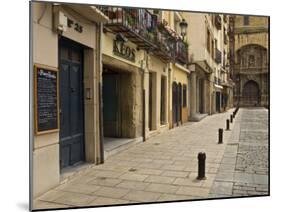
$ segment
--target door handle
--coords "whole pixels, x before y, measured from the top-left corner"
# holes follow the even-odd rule
[[[71,91],[72,93],[75,92],[75,89],[72,87],[71,86]]]

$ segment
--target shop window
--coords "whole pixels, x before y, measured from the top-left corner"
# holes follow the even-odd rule
[[[187,92],[186,85],[183,85],[183,107],[186,107],[187,105]]]

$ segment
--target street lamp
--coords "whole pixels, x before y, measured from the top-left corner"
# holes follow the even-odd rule
[[[187,27],[188,25],[186,21],[184,20],[186,19],[182,19],[182,20],[179,24],[181,32],[181,35],[183,38],[184,41],[184,37],[186,36],[187,31]]]

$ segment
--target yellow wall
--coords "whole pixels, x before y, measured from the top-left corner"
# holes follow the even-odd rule
[[[140,50],[135,52],[135,62],[130,61],[118,56],[113,53],[113,42],[115,38],[115,36],[110,33],[103,33],[102,36],[102,45],[103,45],[102,49],[102,53],[111,57],[116,58],[116,59],[129,64],[140,68],[141,66],[141,59],[142,61],[144,57],[144,53],[143,50]],[[137,46],[134,44],[130,42],[127,42],[124,44],[132,48],[136,49]]]

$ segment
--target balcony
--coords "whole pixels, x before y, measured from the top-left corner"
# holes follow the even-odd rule
[[[218,30],[221,30],[222,23],[221,16],[219,15],[215,15],[215,25]]]
[[[157,56],[165,61],[169,61],[173,59],[176,46],[176,39],[169,32],[162,23],[157,23],[157,15],[151,14],[148,10],[144,9],[138,9],[115,7],[110,7],[104,6],[99,8],[104,14],[108,16],[109,20],[105,25],[110,30],[115,33],[121,33],[133,43],[136,44],[139,49],[143,49],[151,51]]]
[[[220,50],[216,49],[215,52],[215,62],[219,64],[221,63],[222,58],[222,54]]]
[[[178,40],[176,43],[176,47],[175,58],[176,62],[177,62],[183,65],[183,64],[187,64],[188,62],[188,49],[187,45],[181,40]]]

